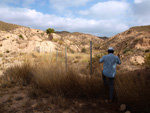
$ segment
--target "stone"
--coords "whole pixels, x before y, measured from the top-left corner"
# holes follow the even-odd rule
[[[125,113],[132,113],[130,111],[126,111]]]
[[[144,57],[140,56],[134,56],[130,58],[130,62],[134,64],[140,64],[140,65],[144,63]]]
[[[60,36],[54,33],[52,33],[53,39],[61,40],[60,39],[62,38]]]
[[[125,104],[121,104],[120,107],[120,111],[125,111],[126,109],[126,105]]]

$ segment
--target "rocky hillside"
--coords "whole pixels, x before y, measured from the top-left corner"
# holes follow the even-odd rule
[[[22,54],[37,52],[48,52],[53,51],[55,52],[57,48],[59,52],[60,51],[64,51],[66,46],[68,48],[67,51],[68,52],[75,53],[79,52],[77,53],[83,52],[83,50],[87,52],[89,51],[90,43],[91,39],[93,42],[93,44],[98,44],[102,42],[103,40],[98,38],[98,37],[88,34],[79,33],[59,32],[53,33],[53,39],[51,40],[48,39],[48,36],[45,31],[34,29],[13,24],[3,23],[5,22],[0,22],[0,68],[1,68],[3,64],[3,67],[9,67],[7,66],[14,62],[12,59],[17,59],[16,57],[21,55]],[[19,61],[17,60],[15,61],[17,62]]]
[[[122,56],[122,60],[127,62],[129,63],[125,65],[131,66],[131,65],[135,66],[135,65],[144,63],[144,61],[145,53],[150,51],[150,26],[140,26],[136,27],[133,27],[126,31],[118,34],[108,39],[104,40],[105,41],[101,43],[103,44],[98,48],[102,51],[106,51],[109,46],[114,47],[115,51],[116,49],[116,54],[120,53]]]
[[[120,51],[123,52],[125,48],[126,49],[144,49],[142,50],[150,49],[150,26],[143,26],[141,27],[136,27],[130,28],[130,29],[126,31],[116,35],[104,41],[103,46],[100,48],[104,48],[110,46],[114,47],[115,49]]]
[[[63,41],[63,44],[61,45],[67,45],[65,46],[69,47],[70,51],[74,52],[81,51],[84,49],[89,50],[90,45],[90,41],[94,42],[93,43],[93,45],[97,45],[98,44],[99,46],[102,41],[103,43],[103,39],[101,39],[95,36],[88,34],[81,33],[77,32],[73,32],[73,33],[62,31],[64,32],[56,32],[56,34],[60,36],[62,41]]]
[[[51,50],[55,50],[56,48],[60,50],[61,50],[67,46],[68,48],[68,50],[76,52],[81,52],[83,48],[88,49],[90,40],[92,40],[94,44],[95,43],[99,43],[104,40],[102,40],[100,39],[95,36],[87,34],[79,33],[71,33],[61,32],[53,33],[53,40],[48,40],[46,32],[41,30],[28,28],[26,27],[16,25],[12,24],[8,24],[3,22],[0,23],[0,52],[2,53],[17,52],[26,53],[30,53],[36,50],[38,51],[43,50],[38,48],[45,48],[43,49],[48,53],[51,47]],[[10,28],[9,30],[7,29]]]

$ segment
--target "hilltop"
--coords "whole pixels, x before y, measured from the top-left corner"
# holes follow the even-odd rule
[[[22,26],[14,24],[8,23],[7,23],[0,21],[0,30],[3,31],[9,31],[20,27]]]

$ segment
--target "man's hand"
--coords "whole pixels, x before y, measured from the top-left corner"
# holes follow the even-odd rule
[[[116,55],[120,58],[120,54]]]

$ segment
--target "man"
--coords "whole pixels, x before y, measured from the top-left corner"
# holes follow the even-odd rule
[[[113,98],[114,90],[114,80],[116,73],[116,68],[117,64],[121,64],[120,57],[119,59],[120,55],[116,56],[112,53],[114,53],[114,49],[111,47],[109,47],[108,51],[108,55],[103,56],[99,61],[101,63],[103,63],[104,61],[102,75],[105,87],[106,86],[108,85],[106,78],[110,79],[109,80],[109,102],[112,102]]]

